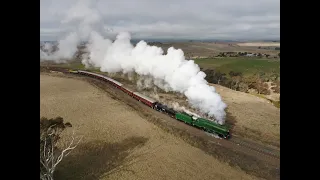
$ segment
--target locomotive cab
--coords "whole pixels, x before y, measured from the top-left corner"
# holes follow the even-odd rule
[[[155,102],[154,105],[154,109],[156,109],[158,111],[162,110],[161,109],[161,104],[159,102]]]
[[[230,139],[231,136],[229,132],[228,132],[226,136],[223,138],[227,139]]]

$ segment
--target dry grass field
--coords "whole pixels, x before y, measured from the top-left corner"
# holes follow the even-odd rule
[[[269,48],[258,48],[261,47],[276,47],[280,46],[280,43],[264,43],[266,42],[258,43],[245,43],[223,42],[177,42],[175,43],[156,43],[155,45],[159,47],[162,47],[164,51],[168,51],[166,50],[171,47],[182,49],[184,52],[186,57],[197,58],[203,58],[211,56],[214,56],[221,52],[241,52],[260,53],[264,53],[272,55],[276,55],[280,52],[272,48],[268,49]]]
[[[128,179],[132,180],[137,179],[202,179],[259,179],[248,175],[243,171],[220,161],[200,150],[188,144],[181,139],[170,134],[164,131],[148,121],[141,116],[129,106],[110,97],[108,95],[86,82],[74,79],[49,76],[49,75],[40,74],[40,116],[51,117],[61,116],[67,121],[71,122],[77,134],[83,135],[84,138],[76,149],[62,162],[57,170],[57,179]]]

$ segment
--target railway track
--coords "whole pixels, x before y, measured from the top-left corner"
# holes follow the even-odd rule
[[[219,145],[222,145],[219,141],[224,141],[233,144],[234,147],[240,146],[241,147],[249,149],[256,152],[273,158],[279,160],[280,158],[280,151],[272,148],[269,148],[267,147],[254,142],[250,142],[233,134],[231,138],[227,140],[225,139],[219,138],[219,140],[218,142],[212,142]],[[44,68],[51,71],[55,71],[65,73],[67,73],[67,69],[66,68],[54,67],[42,67]],[[163,113],[175,120],[177,120],[169,115],[170,114],[165,113]],[[202,131],[205,132],[203,133],[209,134],[216,135],[214,134]],[[212,140],[217,140],[217,138],[215,137],[210,137],[214,139]],[[81,76],[83,75],[79,75],[77,76]]]

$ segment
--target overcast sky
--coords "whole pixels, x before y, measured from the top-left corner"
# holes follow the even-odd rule
[[[249,40],[276,39],[280,38],[280,0],[180,0],[91,0],[92,4],[91,9],[96,10],[100,13],[103,26],[104,26],[106,33],[109,28],[108,35],[112,36],[121,31],[129,31],[135,39],[157,39],[162,38],[185,39],[200,39]],[[41,40],[57,40],[61,33],[67,31],[67,25],[61,23],[65,18],[65,14],[70,13],[67,9],[75,5],[76,0],[40,0],[40,36]],[[81,15],[89,16],[91,11],[72,11],[73,16],[80,15],[75,13],[81,12]]]

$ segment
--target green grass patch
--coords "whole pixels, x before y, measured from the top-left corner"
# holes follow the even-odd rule
[[[257,72],[261,71],[267,74],[271,73],[275,73],[280,74],[280,61],[267,59],[250,57],[223,57],[221,58],[207,58],[195,59],[195,62],[201,67],[205,69],[214,69],[227,74],[231,71],[237,72],[241,72],[244,76],[248,76],[252,75]]]

